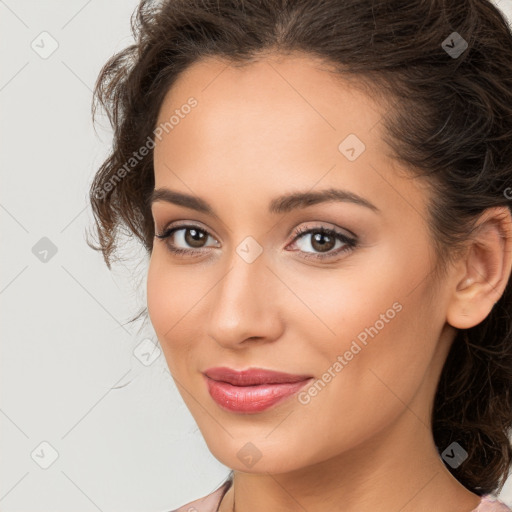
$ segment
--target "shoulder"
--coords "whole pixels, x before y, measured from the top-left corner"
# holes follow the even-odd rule
[[[177,509],[172,510],[168,512],[216,512],[222,498],[232,485],[232,479],[228,479],[221,486],[211,493],[205,496],[181,506]],[[512,512],[512,509],[499,500],[489,495],[486,495],[482,497],[480,504],[473,512]]]
[[[512,512],[512,509],[502,502],[493,497],[489,495],[484,495],[481,500],[480,505],[472,512]]]
[[[205,496],[181,506],[177,509],[168,512],[216,512],[222,498],[232,484],[232,480],[228,478],[221,486],[211,493]]]

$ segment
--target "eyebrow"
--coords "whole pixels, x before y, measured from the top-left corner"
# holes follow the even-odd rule
[[[339,202],[347,202],[366,207],[375,212],[381,211],[375,205],[366,199],[352,192],[340,189],[331,188],[314,192],[309,191],[289,193],[272,199],[269,204],[269,213],[274,214],[286,213],[296,209],[306,208],[319,203],[336,201]],[[179,192],[166,188],[154,189],[149,199],[150,207],[154,202],[162,201],[189,208],[219,218],[210,204],[203,199],[199,197]]]

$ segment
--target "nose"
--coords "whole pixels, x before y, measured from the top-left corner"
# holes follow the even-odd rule
[[[215,288],[211,292],[211,313],[208,318],[207,333],[212,338],[222,347],[231,349],[244,348],[250,343],[268,343],[281,337],[282,327],[281,309],[279,303],[279,297],[283,297],[284,286],[268,266],[263,254],[250,263],[234,253],[234,257],[230,261],[231,265]]]

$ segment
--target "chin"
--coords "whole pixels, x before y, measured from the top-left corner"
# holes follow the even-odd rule
[[[273,446],[269,446],[269,442],[264,440],[251,442],[246,439],[240,442],[230,438],[230,442],[217,441],[207,442],[208,447],[213,456],[221,463],[229,468],[240,472],[257,474],[262,473],[276,474],[289,472],[299,469],[308,463],[297,459],[295,449],[285,450],[276,450]]]

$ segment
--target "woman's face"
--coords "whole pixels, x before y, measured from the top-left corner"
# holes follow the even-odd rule
[[[155,239],[147,280],[149,315],[164,352],[171,374],[213,454],[227,466],[247,472],[284,472],[314,464],[385,437],[392,430],[415,434],[429,425],[430,409],[435,389],[454,331],[445,321],[451,279],[436,287],[433,274],[435,259],[427,224],[428,191],[416,180],[405,178],[382,140],[381,117],[385,111],[365,95],[336,80],[309,57],[268,58],[240,69],[214,58],[194,64],[177,80],[161,106],[154,156],[155,189],[183,195],[157,194],[152,206],[156,234],[181,226],[166,239]],[[237,371],[258,368],[311,378],[287,389],[295,392],[270,405],[264,395],[286,389],[283,384],[268,388],[257,401],[249,390],[218,384],[218,401],[211,396],[205,370],[223,366]],[[335,230],[335,235],[322,233],[321,228]],[[171,249],[190,251],[176,254]]]

